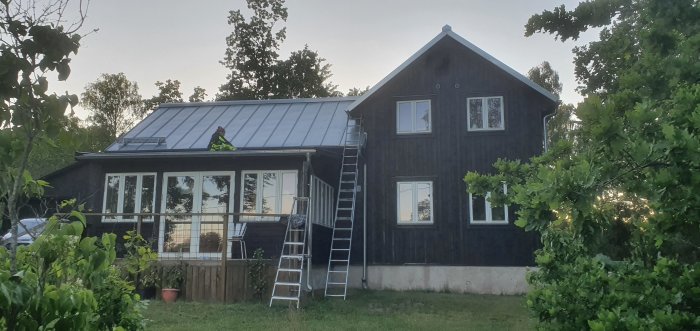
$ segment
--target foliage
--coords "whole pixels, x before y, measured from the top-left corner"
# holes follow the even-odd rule
[[[87,85],[82,95],[81,105],[92,112],[87,121],[96,126],[103,128],[112,139],[116,138],[121,134],[131,128],[137,119],[141,117],[143,113],[142,98],[138,91],[138,86],[136,82],[129,81],[124,73],[116,74],[102,74],[99,79]]]
[[[267,272],[268,264],[263,260],[264,252],[262,248],[259,248],[254,251],[253,255],[253,259],[248,261],[248,276],[250,280],[250,285],[253,290],[253,296],[258,299],[261,300],[266,291],[268,286]]]
[[[193,94],[189,96],[188,101],[189,99],[189,102],[204,102],[207,95],[206,90],[200,86],[196,86],[193,90]]]
[[[490,199],[518,205],[516,225],[541,233],[543,246],[535,256],[540,269],[529,277],[533,290],[528,297],[528,305],[540,322],[539,328],[556,330],[671,329],[700,329],[700,196],[700,139],[700,68],[697,51],[700,47],[700,9],[696,1],[686,0],[673,1],[653,0],[621,1],[598,0],[581,3],[574,11],[566,12],[563,7],[531,17],[526,32],[544,31],[556,34],[563,39],[574,38],[588,27],[604,26],[599,40],[575,50],[578,79],[585,85],[581,90],[590,94],[573,112],[582,121],[574,133],[576,141],[559,141],[548,153],[531,159],[529,163],[500,160],[494,164],[495,175],[468,173],[465,178],[471,192],[483,194],[505,181],[510,185],[507,195],[496,192]]]
[[[70,56],[77,53],[81,37],[77,32],[81,27],[87,8],[82,3],[78,4],[80,16],[75,23],[68,25],[63,15],[69,4],[69,0],[34,1],[30,0],[20,1],[3,0],[0,4],[0,74],[0,129],[10,131],[0,136],[0,212],[7,213],[11,222],[12,246],[10,257],[12,271],[16,266],[15,254],[19,206],[22,195],[23,175],[27,168],[31,152],[38,135],[43,134],[50,138],[56,135],[67,107],[77,104],[77,95],[59,95],[48,93],[49,84],[48,73],[56,72],[58,80],[66,80],[70,73]]]
[[[146,285],[138,278],[153,267],[158,258],[158,254],[151,249],[152,245],[134,230],[129,230],[123,237],[125,241],[124,245],[126,252],[123,261],[124,272],[132,279],[134,284]]]
[[[186,266],[183,261],[178,262],[178,263],[170,265],[166,265],[162,267],[162,288],[180,289],[183,284],[185,275]]]
[[[530,69],[527,74],[528,78],[539,85],[545,89],[558,97],[562,90],[562,83],[560,82],[558,73],[553,69],[548,61],[544,61],[539,65]]]
[[[216,97],[220,100],[241,99],[267,99],[272,93],[274,87],[273,78],[274,67],[278,57],[277,52],[286,35],[286,28],[277,26],[280,21],[287,21],[287,9],[284,5],[284,0],[247,0],[247,7],[253,12],[248,22],[240,10],[229,11],[228,24],[233,27],[233,31],[226,39],[227,47],[224,60],[220,62],[230,71],[227,77],[227,82],[220,87],[220,94]]]
[[[230,72],[227,77],[227,82],[221,86],[217,95],[217,100],[234,100],[284,98],[325,97],[341,95],[336,91],[337,86],[327,81],[331,76],[330,65],[307,45],[301,50],[292,52],[287,60],[279,60],[278,50],[286,35],[286,28],[278,26],[287,20],[287,9],[284,5],[284,0],[247,0],[247,5],[253,14],[247,21],[240,10],[230,11],[228,23],[233,27],[233,31],[227,38],[227,48],[225,58],[221,62]]]
[[[157,108],[160,104],[165,103],[179,103],[183,102],[182,93],[180,90],[180,81],[168,79],[166,82],[157,81],[155,85],[158,89],[158,95],[152,97],[152,98],[144,100],[144,111],[149,112]]]
[[[274,89],[274,96],[286,98],[316,98],[323,97],[338,96],[337,86],[326,82],[332,75],[330,71],[330,64],[324,63],[325,59],[321,58],[316,51],[310,50],[306,44],[303,50],[292,52],[288,60],[280,61],[275,65],[275,76],[277,83]]]
[[[360,88],[354,87],[348,90],[347,96],[361,96],[368,92],[370,90],[370,86],[366,86],[365,88]]]
[[[67,218],[60,220],[55,215],[49,219],[43,235],[38,237],[32,244],[19,250],[17,258],[20,272],[11,273],[8,253],[4,248],[0,248],[0,296],[1,322],[10,330],[110,330],[120,327],[131,330],[140,330],[144,327],[141,312],[142,308],[138,296],[132,294],[133,286],[119,277],[118,272],[112,265],[115,257],[115,234],[104,234],[101,239],[93,237],[82,237],[85,225],[85,217],[78,211],[72,211]]]

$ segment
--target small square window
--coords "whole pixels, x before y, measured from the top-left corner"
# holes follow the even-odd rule
[[[498,96],[496,97],[487,97],[469,98],[467,99],[468,121],[468,131],[504,130],[504,114],[503,97]]]
[[[427,133],[431,132],[431,100],[416,100],[414,101],[401,101],[397,102],[396,120],[397,134]]]
[[[402,224],[433,224],[433,197],[432,182],[424,181],[419,182],[397,182],[397,223]]]
[[[469,202],[470,222],[473,224],[508,224],[508,205],[500,205],[494,206],[488,201],[491,194],[489,191],[485,197],[469,194]],[[505,184],[503,186],[504,193],[507,193],[507,188]]]

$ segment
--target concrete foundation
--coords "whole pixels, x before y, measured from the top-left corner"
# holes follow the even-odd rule
[[[528,293],[528,285],[526,281],[526,274],[533,267],[497,267],[463,266],[403,265],[401,266],[368,266],[368,288],[378,290],[415,290],[444,291],[458,293],[490,294],[497,295],[512,295]],[[321,289],[325,286],[326,269],[318,267],[312,270],[311,281],[315,289]],[[349,288],[361,288],[362,266],[350,266]]]

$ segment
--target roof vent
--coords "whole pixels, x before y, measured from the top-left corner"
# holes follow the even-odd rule
[[[133,138],[119,138],[116,142],[123,144],[121,145],[125,146],[131,143],[154,144],[160,145],[164,143],[165,143],[166,138],[164,137],[135,137]]]
[[[442,27],[442,31],[444,32],[448,32],[452,30],[450,25],[445,25]]]

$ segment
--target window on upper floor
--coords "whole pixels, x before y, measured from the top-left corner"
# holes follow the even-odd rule
[[[433,224],[433,190],[431,181],[417,181],[415,182],[397,182],[397,220],[398,224]]]
[[[490,97],[483,97],[467,98],[468,124],[468,131],[504,130],[504,112],[503,97],[499,96],[494,96]]]
[[[155,194],[155,174],[151,173],[113,173],[106,174],[103,207],[103,213],[150,213],[154,212]],[[138,219],[133,216],[104,216],[102,221],[107,222],[123,221],[128,222],[133,222]],[[144,217],[142,221],[152,221],[153,217]]]
[[[486,196],[478,196],[469,194],[469,201],[470,223],[475,224],[508,224],[508,205],[493,205],[488,201],[491,195],[490,191]],[[503,184],[504,193],[507,193],[507,188],[506,184]]]
[[[397,101],[396,120],[397,134],[430,133],[431,131],[431,100],[414,100],[412,101]]]

